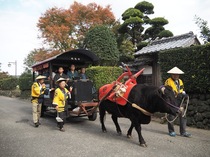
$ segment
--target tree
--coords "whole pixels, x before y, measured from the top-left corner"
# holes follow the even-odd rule
[[[124,34],[126,33],[130,35],[131,39],[131,40],[133,44],[134,45],[139,42],[140,39],[141,41],[141,32],[144,30],[142,26],[143,22],[142,18],[143,16],[143,15],[138,9],[132,8],[127,9],[122,15],[122,19],[124,20],[124,22],[119,29],[119,33]]]
[[[8,73],[9,72],[0,72],[0,80],[2,80],[2,79],[10,77]]]
[[[119,49],[120,53],[120,62],[125,62],[132,61],[134,59],[134,55],[133,55],[135,51],[135,48],[132,42],[127,40],[124,40],[121,45]]]
[[[30,52],[26,57],[25,59],[24,57],[25,72],[27,72],[31,71],[32,64],[33,66],[36,63],[51,57],[60,53],[60,51],[55,51],[55,50],[53,51],[47,50],[44,48],[38,48],[40,49],[35,49]]]
[[[133,45],[134,45],[138,48],[144,46],[146,42],[145,42],[141,44],[141,42],[146,40],[148,39],[153,40],[158,37],[160,38],[165,37],[173,36],[172,32],[168,31],[170,30],[165,30],[164,25],[168,24],[168,20],[162,17],[158,17],[151,19],[149,17],[150,14],[154,14],[153,8],[154,10],[154,8],[153,4],[145,1],[136,4],[135,8],[130,8],[125,11],[122,15],[122,18],[124,21],[119,28],[119,33],[122,34],[127,34],[126,38],[123,39],[132,41]],[[144,29],[147,28],[146,30]]]
[[[34,56],[39,52],[35,49],[31,51],[26,57],[25,59],[24,57],[24,63],[23,63],[25,66],[25,71],[30,71],[31,70],[31,66],[35,64],[36,62],[34,58]]]
[[[46,43],[51,46],[54,50],[65,51],[76,48],[80,47],[82,45],[85,35],[90,28],[95,26],[98,25],[105,25],[112,26],[115,21],[115,18],[111,10],[110,6],[103,7],[95,3],[91,3],[87,5],[84,5],[80,3],[76,2],[74,2],[70,7],[69,9],[64,9],[55,7],[47,10],[40,18],[38,23],[37,25],[41,33],[41,37],[45,39],[45,43]]]
[[[204,20],[197,16],[195,16],[195,22],[200,29],[201,36],[200,34],[200,36],[205,43],[210,42],[210,28],[208,26],[208,22]]]
[[[119,60],[119,51],[117,47],[117,44],[116,39],[113,32],[106,26],[102,25],[98,26],[97,26],[89,30],[87,34],[86,35],[84,42],[84,47],[95,53],[100,59],[100,64],[103,65],[116,65]]]
[[[152,19],[149,21],[149,24],[152,26],[148,28],[145,30],[144,36],[144,39],[148,39],[151,38],[153,40],[157,38],[157,37],[161,38],[164,37],[168,37],[173,36],[173,33],[168,30],[165,30],[164,25],[168,24],[168,20],[164,19],[166,18],[161,17],[157,17]]]

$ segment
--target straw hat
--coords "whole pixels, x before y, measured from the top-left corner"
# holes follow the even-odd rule
[[[184,72],[177,67],[175,67],[173,68],[166,73],[170,74],[184,74]]]
[[[36,76],[36,80],[45,79],[46,77],[47,76],[39,75],[37,78]]]
[[[56,83],[60,83],[62,81],[66,81],[68,79],[63,78],[59,78],[56,82]]]

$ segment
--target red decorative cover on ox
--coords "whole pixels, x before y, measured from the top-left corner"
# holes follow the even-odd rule
[[[107,94],[111,91],[115,84],[115,82],[112,82],[114,83],[103,85],[105,86],[100,87],[99,92],[99,100],[101,100],[105,97],[107,96],[105,95],[109,96]]]
[[[129,81],[124,84],[117,82],[119,83],[114,83],[105,85],[100,88],[99,91],[99,100],[102,100],[104,96],[108,95],[107,96],[106,99],[111,100],[109,101],[116,102],[118,104],[123,106],[126,105],[127,101],[129,95],[131,90],[136,84],[132,83],[134,82]],[[116,86],[113,90],[113,86],[116,85]],[[108,92],[109,92],[111,91],[111,92],[109,95]]]
[[[136,84],[133,84],[132,82],[128,82],[130,83],[124,85],[125,89],[126,89],[125,92],[125,93],[120,94],[119,95],[117,91],[110,94],[107,98],[109,100],[117,103],[118,104],[123,106],[126,105],[127,101],[129,95],[131,90]]]
[[[125,72],[118,77],[118,79],[110,84],[107,84],[103,86],[99,89],[99,99],[100,101],[106,99],[111,100],[109,101],[116,102],[118,104],[123,106],[126,105],[128,97],[132,88],[137,84],[136,79],[144,70],[144,68],[137,72],[136,74],[132,75],[128,67],[127,66],[128,72]],[[119,82],[122,80],[124,76],[129,76],[129,79],[124,83]]]

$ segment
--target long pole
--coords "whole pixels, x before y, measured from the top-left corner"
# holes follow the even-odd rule
[[[17,61],[15,59],[15,77],[17,77]]]

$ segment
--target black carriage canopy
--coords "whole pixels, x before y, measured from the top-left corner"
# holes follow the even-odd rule
[[[97,65],[99,58],[92,52],[88,50],[82,49],[74,49],[76,50],[71,50],[60,54],[45,60],[35,64],[32,66],[33,70],[33,71],[37,71],[48,68],[51,65],[49,64],[56,66],[69,66],[70,64],[83,65],[87,65],[91,64],[93,65]]]

